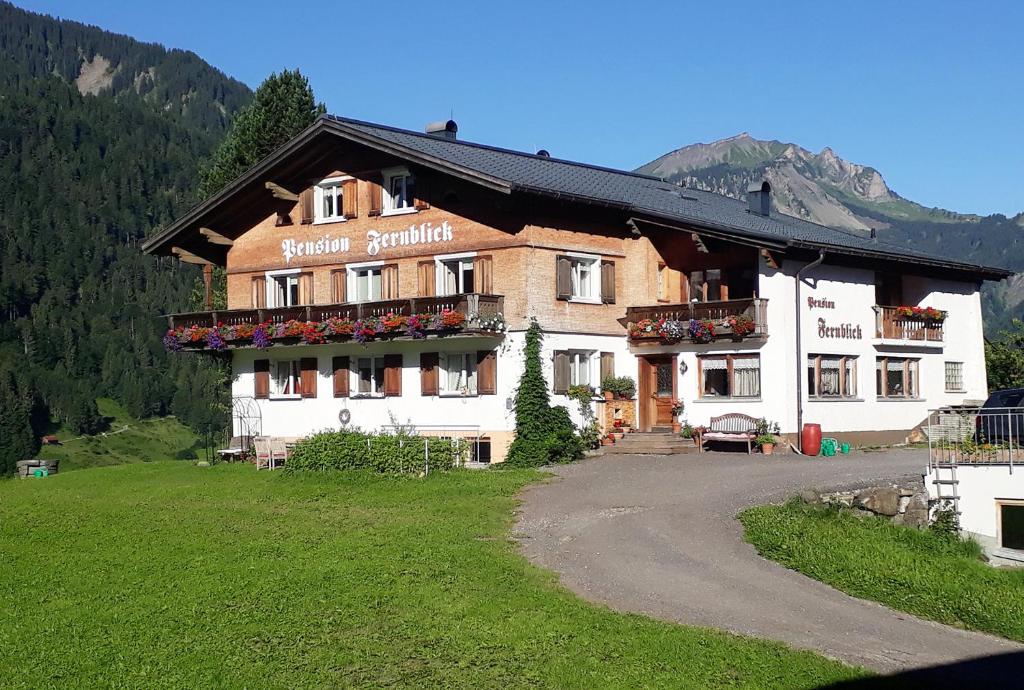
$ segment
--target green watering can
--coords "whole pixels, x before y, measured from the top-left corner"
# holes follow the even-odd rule
[[[838,441],[834,438],[823,438],[821,444],[821,456],[833,457],[837,454],[838,446]]]

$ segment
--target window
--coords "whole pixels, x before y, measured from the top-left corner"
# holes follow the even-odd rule
[[[690,301],[715,301],[721,299],[722,271],[719,269],[709,269],[705,271],[692,271],[689,276]]]
[[[437,294],[441,296],[470,293],[474,292],[474,259],[472,256],[437,260],[438,283]]]
[[[756,398],[760,396],[760,358],[758,354],[744,355],[725,355],[699,356],[698,362],[701,374],[699,380],[700,389],[698,394],[703,398],[726,397],[735,398]]]
[[[951,361],[945,361],[945,392],[964,392],[964,387],[963,362]]]
[[[917,398],[919,394],[919,360],[915,359],[892,357],[879,357],[876,363],[876,395],[880,398]]]
[[[855,398],[857,394],[857,370],[856,365],[857,357],[853,356],[829,355],[810,355],[807,362],[808,384],[808,396],[812,398]]]
[[[476,352],[470,353],[439,353],[439,363],[441,374],[440,379],[441,393],[451,395],[477,395]]]
[[[402,213],[415,211],[415,185],[414,178],[407,169],[402,168],[384,172],[384,185],[383,214],[389,214]]]
[[[273,377],[272,395],[278,397],[298,397],[301,391],[300,386],[301,377],[299,360],[284,360],[273,362],[272,370]]]
[[[569,380],[570,386],[582,385],[593,386],[591,374],[591,362],[593,353],[589,351],[569,351]]]
[[[350,293],[355,298],[353,301],[363,302],[368,301],[378,301],[382,299],[382,265],[349,268],[352,282]]]
[[[268,302],[270,307],[289,307],[301,304],[300,297],[300,274],[296,272],[285,274],[268,275],[268,287],[270,291]]]
[[[998,503],[999,515],[999,524],[1000,546],[1007,549],[1024,550],[1024,503],[1015,502],[1011,503]]]
[[[314,203],[315,207],[314,218],[316,222],[324,222],[329,221],[333,222],[345,220],[343,198],[344,182],[346,178],[331,178],[324,181],[314,187]]]
[[[385,362],[383,357],[372,356],[356,358],[356,384],[355,388],[357,395],[368,396],[384,395]]]
[[[570,257],[570,275],[571,299],[592,300],[599,299],[600,295],[597,283],[597,258]]]

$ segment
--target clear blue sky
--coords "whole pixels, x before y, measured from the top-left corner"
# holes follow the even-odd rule
[[[415,129],[454,112],[461,138],[525,150],[548,148],[555,156],[630,169],[680,146],[748,131],[757,138],[788,140],[816,151],[827,145],[848,160],[877,167],[896,191],[911,200],[964,212],[1015,214],[1024,210],[1024,2],[905,1],[807,2],[556,2],[336,2],[228,1],[14,0],[25,8],[97,25],[147,41],[191,50],[222,70],[254,87],[271,71],[299,67],[330,112]]]

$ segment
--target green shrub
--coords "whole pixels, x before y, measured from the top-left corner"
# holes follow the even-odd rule
[[[187,448],[178,451],[174,454],[174,458],[178,460],[193,460],[197,459],[197,455],[196,451],[192,448]]]
[[[567,409],[562,406],[551,407],[547,383],[543,376],[540,357],[540,351],[543,335],[537,322],[533,320],[526,334],[524,370],[515,398],[516,438],[510,446],[506,461],[509,466],[538,466],[551,463],[569,462],[581,458],[584,452],[584,443],[578,436]]]
[[[347,470],[372,470],[380,473],[397,474],[417,474],[425,470],[428,460],[430,470],[449,470],[468,457],[468,446],[464,440],[429,437],[405,434],[369,433],[356,430],[324,431],[298,441],[285,466],[287,472]]]

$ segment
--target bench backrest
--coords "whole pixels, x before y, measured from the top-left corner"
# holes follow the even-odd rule
[[[737,413],[729,413],[727,414],[711,418],[710,423],[710,430],[720,432],[743,433],[755,431],[758,420],[748,415]]]

